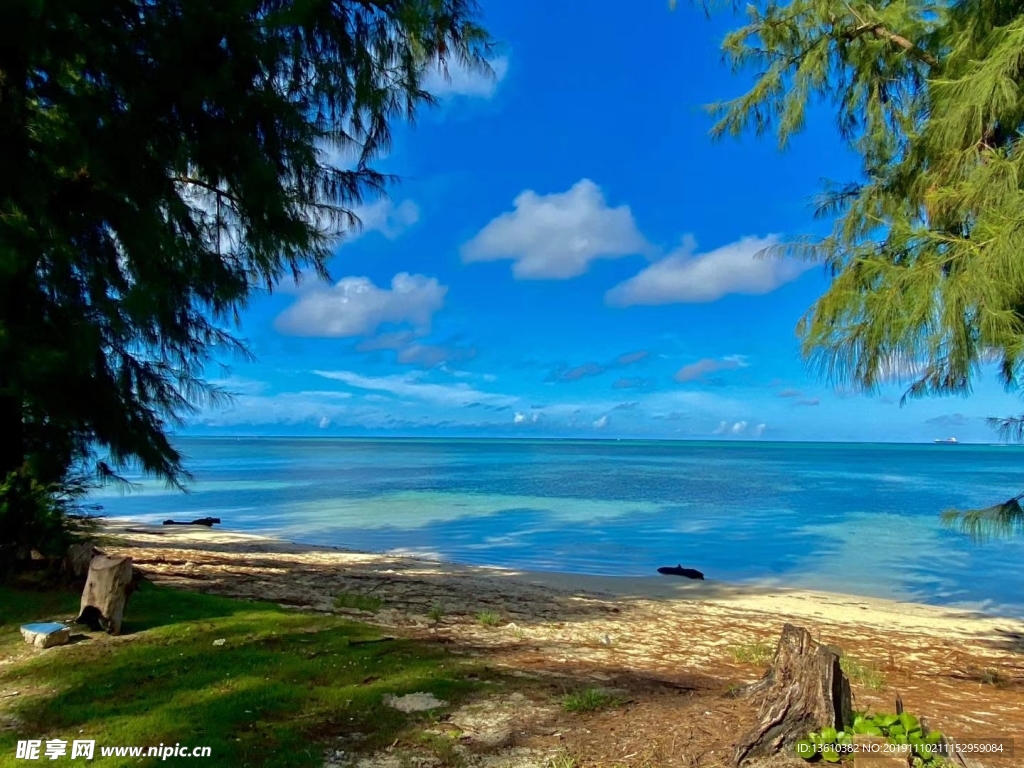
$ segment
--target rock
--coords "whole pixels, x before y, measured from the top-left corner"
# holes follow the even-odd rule
[[[418,692],[399,697],[387,694],[383,698],[384,705],[389,706],[403,712],[409,713],[429,710],[447,706],[447,702],[438,699],[431,693]]]
[[[224,646],[226,642],[226,639],[218,639],[213,641],[213,645],[216,646]]]
[[[38,648],[47,648],[67,644],[70,640],[71,628],[61,623],[49,622],[47,623],[37,623],[22,625],[21,632],[24,640]]]

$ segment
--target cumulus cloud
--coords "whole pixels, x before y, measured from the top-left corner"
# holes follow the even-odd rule
[[[767,429],[767,424],[763,423],[759,423],[754,429],[754,436],[762,436]]]
[[[795,279],[815,265],[808,261],[756,257],[759,252],[778,243],[779,237],[772,235],[764,238],[746,237],[705,254],[695,254],[695,242],[690,238],[678,249],[607,292],[606,301],[609,305],[622,307],[634,305],[659,305],[677,303],[703,303],[715,301],[729,294],[759,295],[766,294]]]
[[[488,62],[491,71],[482,68],[468,67],[458,61],[450,61],[443,65],[437,61],[428,67],[422,82],[423,89],[440,99],[458,96],[491,99],[509,70],[509,59],[505,57],[496,57]]]
[[[402,272],[393,277],[390,289],[377,287],[367,277],[345,277],[332,286],[317,286],[301,292],[296,301],[276,318],[274,326],[282,334],[297,336],[337,338],[372,335],[382,323],[409,324],[422,331],[428,330],[434,313],[442,308],[447,289],[434,278]]]
[[[513,273],[517,279],[568,279],[584,274],[593,260],[611,259],[645,252],[650,248],[638,230],[629,206],[607,207],[602,190],[592,181],[584,178],[566,192],[542,195],[530,190],[522,192],[514,200],[515,211],[503,213],[489,223],[461,249],[463,261],[467,263],[513,259]]]
[[[535,424],[540,420],[542,415],[540,412],[535,411],[529,414],[521,412],[515,412],[513,418],[513,424]]]
[[[385,198],[357,208],[354,212],[360,221],[361,225],[346,236],[347,241],[351,242],[356,236],[375,231],[380,233],[389,239],[395,239],[407,229],[419,221],[420,210],[416,203],[410,200],[405,200],[396,206],[392,200]]]
[[[602,429],[608,427],[609,419],[607,415],[603,415],[597,419],[593,423],[593,427],[596,429]]]
[[[749,366],[744,356],[735,355],[724,357],[719,359],[705,358],[684,366],[678,370],[674,377],[677,381],[683,383],[701,380],[716,372],[741,368]]]
[[[723,420],[719,424],[713,431],[713,434],[720,435],[724,435],[728,434],[737,435],[743,434],[747,431],[748,425],[748,421],[740,421],[732,423]]]
[[[330,380],[338,381],[357,389],[388,393],[400,397],[410,398],[448,407],[463,407],[474,404],[493,406],[509,406],[519,402],[517,397],[480,391],[462,382],[451,384],[438,384],[420,381],[410,376],[393,375],[382,377],[370,377],[347,371],[326,371],[316,370],[314,374]]]

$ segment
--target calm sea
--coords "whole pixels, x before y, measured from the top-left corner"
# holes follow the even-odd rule
[[[404,552],[464,563],[618,576],[654,576],[657,566],[680,564],[702,570],[711,579],[739,582],[766,582],[949,605],[962,604],[1024,617],[1024,540],[976,545],[938,524],[943,509],[984,506],[1024,491],[1024,451],[1011,446],[607,441],[286,439],[282,438],[184,438],[177,441],[198,481],[187,496],[149,481],[126,496],[110,489],[96,495],[107,515],[154,521],[216,515],[225,527],[360,550]]]

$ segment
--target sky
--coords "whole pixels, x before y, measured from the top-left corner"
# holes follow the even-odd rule
[[[800,357],[795,324],[828,285],[820,266],[754,257],[763,247],[800,236],[825,234],[829,225],[812,218],[811,199],[824,179],[856,180],[858,163],[839,141],[827,110],[811,111],[806,131],[781,153],[772,137],[711,140],[707,105],[736,97],[750,84],[750,73],[734,73],[721,61],[720,39],[743,19],[726,12],[707,18],[697,8],[644,0],[623,13],[619,2],[554,3],[537,0],[483,0],[484,23],[497,41],[490,77],[457,69],[429,82],[440,103],[420,114],[415,126],[396,125],[393,147],[374,167],[401,178],[384,199],[366,201],[357,211],[363,226],[347,233],[329,264],[331,283],[308,279],[256,297],[244,313],[240,335],[250,343],[257,360],[210,370],[214,383],[235,395],[230,406],[206,407],[188,420],[188,434],[364,436],[472,436],[669,439],[918,441],[954,436],[963,441],[996,441],[984,418],[1022,411],[1019,398],[1003,392],[992,372],[984,372],[971,397],[918,400],[901,407],[899,381],[868,397],[823,381]]]

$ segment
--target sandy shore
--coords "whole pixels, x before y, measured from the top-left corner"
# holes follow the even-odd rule
[[[351,566],[387,574],[400,570],[404,576],[427,575],[462,582],[477,582],[513,592],[532,592],[537,589],[620,600],[694,602],[726,609],[866,626],[897,631],[929,632],[943,638],[1004,638],[1018,634],[1024,642],[1024,620],[993,616],[966,608],[952,608],[831,592],[789,588],[766,584],[731,584],[712,580],[700,581],[666,576],[644,577],[599,576],[462,565],[412,557],[350,551],[338,548],[297,543],[275,538],[224,529],[211,529],[195,526],[158,526],[111,520],[103,531],[132,547],[173,547],[178,549],[242,554],[253,553],[325,558],[342,566]]]
[[[301,544],[227,530],[109,522],[102,547],[109,551],[132,556],[139,568],[156,583],[244,598],[268,600],[313,611],[358,613],[360,619],[394,628],[408,636],[426,638],[519,672],[602,680],[641,675],[650,680],[725,687],[757,679],[764,667],[744,661],[739,651],[757,644],[773,646],[785,622],[807,627],[820,640],[837,646],[869,673],[853,683],[858,707],[889,711],[898,692],[908,710],[928,715],[938,727],[962,738],[1024,737],[1024,621],[953,609],[856,596],[767,586],[692,581],[669,577],[639,578],[601,577],[474,567],[382,554],[369,554]],[[353,594],[379,596],[384,607],[372,614],[336,608],[335,597]],[[483,610],[499,615],[498,626],[486,626],[478,618]]]

